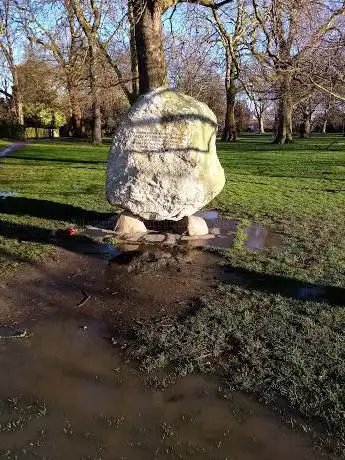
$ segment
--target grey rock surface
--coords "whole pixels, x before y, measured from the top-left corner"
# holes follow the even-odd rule
[[[122,120],[116,131],[109,154],[107,172],[106,188],[107,198],[111,204],[120,206],[146,220],[179,220],[196,212],[212,200],[223,188],[225,181],[224,171],[219,162],[216,151],[216,137],[217,121],[213,112],[204,104],[191,97],[167,88],[160,88],[139,98]]]

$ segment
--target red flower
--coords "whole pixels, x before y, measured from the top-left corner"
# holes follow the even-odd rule
[[[77,234],[78,230],[78,229],[74,227],[70,227],[66,229],[66,233],[70,236],[72,236],[76,234]]]

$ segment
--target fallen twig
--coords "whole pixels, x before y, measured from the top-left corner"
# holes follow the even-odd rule
[[[33,334],[29,334],[27,330],[25,330],[21,332],[16,334],[5,336],[0,336],[0,339],[7,339],[24,338],[28,338]]]
[[[84,290],[81,290],[82,294],[83,292],[84,298],[77,306],[77,308],[81,307],[82,306],[89,300],[90,300],[91,296],[87,294]]]

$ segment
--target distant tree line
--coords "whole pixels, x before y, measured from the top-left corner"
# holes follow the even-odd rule
[[[239,131],[273,132],[276,144],[292,143],[294,133],[306,138],[312,131],[324,132],[345,130],[345,0],[182,0],[0,0],[0,124],[10,126],[11,133],[22,130],[23,126],[61,127],[62,134],[78,137],[91,136],[94,145],[100,143],[103,135],[112,135],[121,114],[129,108],[141,94],[163,85],[172,86],[208,104],[218,117],[221,137],[225,141],[236,141]]]

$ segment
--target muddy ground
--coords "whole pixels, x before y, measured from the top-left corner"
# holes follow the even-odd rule
[[[0,458],[17,459],[150,459],[181,458],[238,460],[307,459],[331,458],[327,453],[315,448],[310,436],[290,428],[270,410],[242,394],[227,392],[223,380],[195,374],[172,381],[167,373],[145,375],[139,369],[139,363],[129,362],[124,351],[126,338],[134,322],[137,326],[142,319],[159,317],[168,314],[180,314],[190,307],[191,300],[215,288],[221,275],[217,257],[193,248],[140,247],[134,246],[118,249],[107,246],[81,245],[77,251],[58,250],[57,259],[42,265],[26,266],[13,278],[0,283]]]

